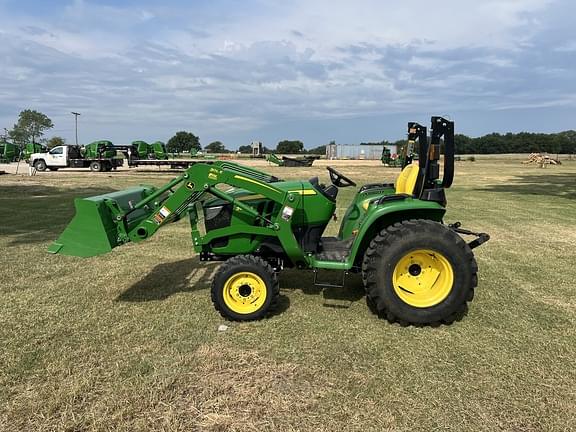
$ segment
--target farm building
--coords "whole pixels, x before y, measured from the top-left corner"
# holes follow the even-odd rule
[[[326,159],[330,160],[339,159],[354,159],[377,160],[381,159],[383,149],[384,145],[380,144],[379,145],[373,144],[366,145],[354,144],[328,144],[326,147]],[[392,155],[397,153],[397,145],[385,145],[390,151]]]

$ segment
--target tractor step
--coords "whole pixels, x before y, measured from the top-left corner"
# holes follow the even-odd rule
[[[320,261],[324,261],[345,262],[348,256],[354,239],[353,237],[342,241],[335,237],[322,237],[320,243],[321,245],[320,252],[315,255],[315,258]]]
[[[319,281],[318,278],[319,271],[318,269],[314,269],[314,278],[313,282],[314,286],[316,286],[326,288],[343,288],[345,285],[346,276],[348,275],[348,271],[342,271],[342,276],[340,281]]]

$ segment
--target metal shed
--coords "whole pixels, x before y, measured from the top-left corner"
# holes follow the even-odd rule
[[[381,158],[384,145],[380,145],[340,144],[328,144],[326,147],[326,158],[330,160],[339,159],[348,159],[371,160],[380,160]],[[391,154],[397,153],[397,145],[385,145],[390,150]]]

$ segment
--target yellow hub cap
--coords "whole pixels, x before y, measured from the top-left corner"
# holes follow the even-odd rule
[[[448,260],[441,254],[430,250],[418,249],[407,254],[401,258],[394,269],[392,278],[395,292],[401,300],[413,307],[424,308],[434,306],[440,303],[448,296],[452,289],[454,280],[454,276],[452,267]]]
[[[260,276],[250,272],[239,272],[230,277],[225,283],[223,289],[223,299],[227,307],[235,313],[244,314],[249,314],[258,311],[264,304],[267,296],[266,289],[266,285]]]

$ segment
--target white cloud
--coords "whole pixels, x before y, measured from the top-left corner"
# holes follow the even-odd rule
[[[553,19],[563,13],[562,1],[546,0],[447,0],[440,2],[406,0],[401,3],[375,0],[294,2],[248,1],[240,9],[221,13],[217,0],[209,6],[164,6],[128,7],[105,6],[79,0],[51,16],[25,16],[0,8],[0,13],[8,17],[0,34],[0,72],[4,78],[0,82],[0,120],[12,123],[19,109],[33,105],[51,111],[56,120],[66,121],[70,109],[82,111],[93,127],[94,139],[99,130],[111,131],[124,140],[136,124],[155,132],[187,127],[216,139],[224,129],[231,135],[281,121],[362,117],[419,110],[447,111],[549,105],[569,83],[563,72],[573,70],[572,59],[547,47],[547,38],[554,30]],[[571,52],[574,42],[567,42],[556,51]],[[572,97],[557,99],[568,105],[574,102]],[[544,81],[551,73],[556,79],[551,84]],[[548,85],[555,87],[551,92],[541,88]]]

